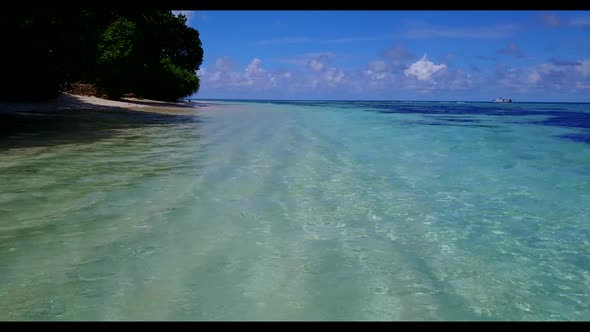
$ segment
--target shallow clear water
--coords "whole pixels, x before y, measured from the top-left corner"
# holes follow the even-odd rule
[[[195,116],[67,113],[0,117],[0,285],[0,320],[590,320],[590,104],[538,104],[349,102],[214,102],[214,106],[195,109]]]

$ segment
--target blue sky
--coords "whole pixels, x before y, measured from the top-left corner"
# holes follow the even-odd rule
[[[204,61],[198,73],[201,80],[201,88],[195,97],[201,99],[278,99],[429,100],[491,100],[497,97],[511,98],[517,101],[590,101],[590,11],[258,11],[184,11],[190,25],[199,31],[204,50]]]

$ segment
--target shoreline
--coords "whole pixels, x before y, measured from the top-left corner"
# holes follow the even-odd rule
[[[117,111],[183,115],[194,115],[197,110],[208,105],[206,103],[194,102],[168,102],[145,99],[125,98],[119,101],[106,99],[92,96],[85,96],[66,93],[61,93],[57,98],[45,101],[5,102],[0,102],[0,114],[39,113],[50,113],[68,111],[106,111],[110,112]]]

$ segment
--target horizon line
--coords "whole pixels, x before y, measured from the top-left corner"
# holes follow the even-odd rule
[[[331,102],[353,102],[357,101],[362,102],[451,102],[458,103],[456,102],[471,103],[497,103],[492,100],[409,100],[387,99],[275,99],[271,98],[267,99],[253,98],[186,98],[192,101],[197,101],[201,100],[205,101],[210,100],[217,100],[222,101],[226,100],[233,101],[308,101]],[[528,100],[516,101],[512,100],[511,104],[520,103],[560,103],[583,104],[590,104],[590,101],[532,101]]]

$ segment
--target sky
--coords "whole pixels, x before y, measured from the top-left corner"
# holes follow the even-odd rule
[[[181,11],[188,19],[188,25],[198,30],[204,51],[204,61],[197,72],[201,82],[200,91],[193,96],[199,99],[273,99],[296,100],[443,100],[488,101],[501,97],[521,101],[590,102],[590,11]]]

